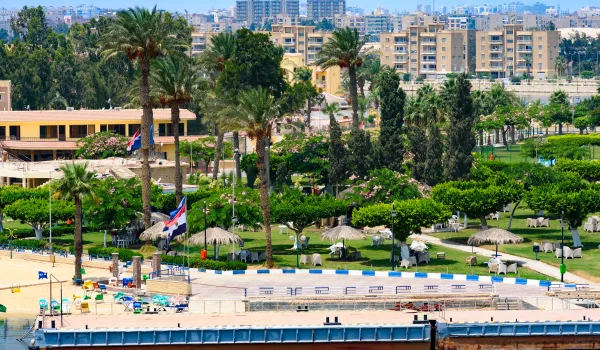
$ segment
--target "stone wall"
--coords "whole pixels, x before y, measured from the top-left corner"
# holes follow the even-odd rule
[[[183,281],[174,281],[163,279],[156,279],[152,280],[147,280],[146,283],[147,292],[152,293],[175,295],[177,294],[188,296],[192,295],[192,285],[188,283]]]

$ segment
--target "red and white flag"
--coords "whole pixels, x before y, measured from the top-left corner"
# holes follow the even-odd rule
[[[360,125],[359,127],[361,130],[365,130],[365,127],[364,120]]]

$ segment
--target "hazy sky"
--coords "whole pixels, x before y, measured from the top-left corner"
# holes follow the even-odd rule
[[[223,8],[235,5],[235,0],[181,0],[175,1],[157,0],[153,1],[145,0],[104,0],[102,1],[97,1],[95,5],[102,7],[117,8],[136,6],[141,6],[150,7],[156,4],[161,8],[180,11],[187,10],[192,13],[202,13],[214,8]],[[415,10],[417,4],[425,2],[421,0],[414,1],[396,0],[381,0],[378,2],[371,0],[347,0],[347,5],[361,7],[367,11],[371,11],[376,7],[378,3],[392,11]],[[76,5],[84,3],[95,4],[84,0],[13,0],[6,2],[0,2],[0,7],[21,7],[25,5],[32,6],[40,5],[45,6],[70,5]],[[446,1],[438,0],[435,3],[436,7],[443,5],[449,6],[460,4],[497,4],[508,3],[516,0],[450,0]],[[588,0],[573,0],[566,3],[561,4],[562,9],[569,9],[573,11],[581,7],[591,3],[596,3],[596,0],[592,1]],[[553,0],[544,2],[549,5],[559,4],[560,2]],[[521,0],[522,3],[528,4],[532,4],[536,1],[525,1]],[[431,5],[431,0],[427,1]]]

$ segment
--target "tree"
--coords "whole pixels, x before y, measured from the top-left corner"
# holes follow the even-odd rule
[[[412,199],[394,202],[393,208],[396,213],[394,220],[394,232],[395,238],[402,242],[406,242],[407,238],[413,233],[421,233],[421,228],[430,226],[436,223],[444,222],[451,216],[451,212],[442,204],[430,199]],[[356,226],[363,227],[367,226],[369,227],[384,226],[391,229],[392,223],[392,204],[385,204],[381,203],[361,208],[353,212],[352,223]]]
[[[84,198],[83,203],[84,210],[88,223],[87,225],[92,228],[104,230],[121,229],[131,222],[142,209],[141,192],[141,184],[138,178],[124,179],[117,179],[110,177],[98,182],[94,189],[97,196],[88,196]]]
[[[253,154],[248,154],[243,156],[241,162],[241,169],[243,169],[246,174],[247,183],[247,187],[253,188],[256,179],[258,174],[258,167],[257,165],[258,161],[258,157],[256,153],[251,153]]]
[[[280,189],[292,185],[291,173],[288,167],[287,161],[286,163],[285,161],[278,164],[277,169],[275,181],[275,186]]]
[[[443,166],[442,162],[443,152],[443,143],[440,129],[436,124],[430,125],[427,139],[426,148],[425,161],[423,169],[423,181],[430,186],[434,186],[443,179]]]
[[[19,38],[23,41],[35,47],[40,47],[46,44],[46,40],[51,30],[48,28],[44,10],[41,6],[35,7],[30,7],[24,6],[22,10],[18,12],[17,17],[11,18],[11,23],[10,25],[15,37]]]
[[[580,130],[580,134],[583,134],[584,130],[586,130],[589,125],[590,125],[590,121],[588,117],[579,117],[574,119],[574,127]]]
[[[567,63],[565,58],[563,56],[559,56],[555,59],[554,63],[554,67],[559,78],[563,76],[565,71],[567,67]]]
[[[403,142],[404,106],[406,95],[400,87],[400,79],[397,73],[391,70],[384,70],[378,79],[378,85],[380,96],[380,106],[381,112],[380,129],[380,133],[378,141],[379,157],[379,166],[388,168],[394,171],[401,171],[404,152],[402,146]]]
[[[145,228],[151,227],[150,210],[151,174],[148,159],[151,146],[150,141],[150,128],[153,122],[152,102],[149,89],[150,63],[155,59],[171,51],[189,48],[189,44],[182,41],[177,35],[175,27],[169,24],[164,12],[157,10],[156,6],[151,10],[137,7],[118,12],[117,16],[100,38],[100,45],[102,53],[109,57],[125,52],[131,61],[139,61],[141,76],[139,88],[141,105],[143,110],[141,125],[142,157],[142,193],[144,220]]]
[[[470,93],[471,85],[467,78],[466,74],[461,74],[457,79],[453,93],[451,95],[449,106],[449,126],[447,132],[447,142],[444,163],[445,178],[448,180],[456,180],[465,178],[471,167],[473,160],[472,151],[476,143],[474,133],[475,115],[474,117],[473,102]]]
[[[85,198],[97,199],[95,173],[88,171],[88,163],[72,163],[63,165],[60,169],[63,173],[63,177],[55,181],[54,185],[59,197],[66,201],[73,201],[75,209],[75,231],[74,235],[75,255],[75,279],[81,279],[81,272],[83,248],[82,237],[82,204]]]
[[[126,156],[126,152],[128,139],[125,137],[108,131],[103,132],[99,132],[92,134],[80,139],[76,142],[78,148],[75,153],[75,157],[85,159],[106,159],[112,157],[122,157]]]
[[[267,184],[267,176],[265,166],[265,147],[263,147],[265,140],[270,140],[272,127],[283,117],[280,109],[281,101],[272,96],[268,90],[262,87],[258,87],[241,93],[238,104],[232,108],[225,111],[224,115],[229,116],[232,128],[241,131],[245,131],[251,139],[255,140],[258,159],[257,163],[259,172],[260,184],[261,209],[263,214],[266,240],[266,264],[269,268],[273,266],[272,257],[271,224],[271,216],[269,202],[269,190]]]
[[[356,127],[353,127],[350,133],[347,146],[348,146],[348,163],[353,174],[360,177],[365,177],[372,168],[373,166],[373,156],[371,139],[369,133]]]
[[[10,39],[10,36],[7,30],[3,28],[0,28],[0,45],[4,43],[8,43]]]
[[[358,109],[357,74],[356,70],[362,65],[364,56],[368,54],[363,48],[368,39],[368,35],[361,38],[357,29],[343,28],[334,31],[330,40],[324,44],[322,49],[318,55],[318,59],[315,65],[320,66],[325,69],[338,65],[342,69],[348,69],[348,72],[350,84],[349,88],[353,114],[353,127],[358,128],[359,124]]]
[[[531,73],[530,73],[532,65],[532,55],[530,54],[524,54],[523,57],[525,62],[526,70],[526,75],[528,83],[529,85],[530,83],[531,77]]]
[[[312,82],[312,70],[307,67],[300,67],[295,69],[294,74],[294,83],[291,88],[293,92],[299,100],[303,102],[303,108],[306,114],[305,119],[305,124],[309,131],[311,128],[311,116],[313,107],[319,105],[324,101],[324,97],[315,87]]]
[[[49,201],[45,198],[30,198],[28,199],[20,199],[9,205],[4,208],[4,213],[14,219],[31,226],[35,232],[36,239],[41,240],[44,228],[47,228],[49,223]],[[53,220],[65,220],[72,217],[74,211],[72,205],[62,200],[53,200],[52,205],[52,212]]]
[[[339,114],[339,108],[337,104],[328,104],[325,108],[324,112],[328,114],[330,119],[329,130],[330,137],[328,153],[329,163],[329,182],[336,187],[336,195],[337,195],[340,183],[344,181],[347,177],[348,172],[347,159],[347,151],[342,140],[342,131],[335,117],[338,112]]]
[[[545,112],[550,121],[555,124],[559,124],[559,134],[562,135],[563,123],[568,123],[571,117],[570,109],[569,106],[570,106],[568,94],[563,90],[557,90],[552,93],[549,100],[550,103],[545,107]]]
[[[3,232],[3,219],[5,215],[6,215],[4,211],[6,207],[21,199],[42,198],[47,198],[48,192],[42,187],[31,189],[26,189],[20,186],[2,186],[0,189],[0,232]]]
[[[177,202],[180,203],[183,197],[182,192],[182,179],[179,140],[180,106],[191,102],[194,90],[198,87],[200,81],[198,71],[191,59],[182,57],[175,56],[154,61],[152,65],[152,71],[150,77],[150,83],[151,95],[156,96],[162,105],[171,109],[171,122],[173,131],[175,151],[175,190]]]
[[[492,181],[452,181],[436,185],[433,189],[433,199],[444,204],[449,208],[465,213],[471,217],[478,217],[481,222],[482,230],[488,229],[486,218],[487,215],[503,209],[507,204],[512,203],[519,199],[522,193],[522,186],[515,181],[508,180],[499,182]]]
[[[411,126],[407,130],[409,157],[408,155],[409,160],[408,164],[412,177],[419,181],[423,181],[426,161],[427,149],[424,145],[428,142],[424,131],[422,128]]]
[[[395,201],[420,198],[424,196],[424,190],[415,179],[410,178],[408,175],[396,172],[385,168],[371,170],[366,178],[356,178],[353,185],[353,193],[348,196],[353,202],[360,204],[391,203]]]

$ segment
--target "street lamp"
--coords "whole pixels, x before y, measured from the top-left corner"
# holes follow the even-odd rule
[[[207,251],[207,208],[206,201],[204,201],[204,227],[205,227],[204,231],[205,235],[204,240],[204,249],[206,253]]]
[[[394,227],[394,223],[396,215],[396,211],[394,209],[394,205],[392,202],[391,220],[392,218],[392,242],[391,257],[392,265],[391,267],[393,272],[395,269],[395,257],[394,252],[395,240]]]
[[[566,272],[566,267],[564,264],[564,211],[562,211],[561,216],[561,263],[560,268],[561,278],[561,282],[564,282],[564,275]]]
[[[16,238],[18,237],[14,235],[14,231],[16,231],[16,229],[11,229],[7,228],[7,229],[9,232],[9,234],[7,235],[9,239],[10,255],[10,259],[12,259],[12,254],[13,250],[12,241],[15,237]]]
[[[233,159],[233,171],[232,192],[232,232],[235,236],[235,224],[237,223],[237,219],[235,215],[235,199],[236,201],[235,194],[236,172],[236,162],[240,154],[239,155],[239,151],[237,148],[234,150]],[[232,243],[233,249],[233,254],[235,257],[235,242]]]
[[[48,186],[49,190],[49,240],[50,248],[52,248],[52,186],[51,182],[52,178],[51,176],[53,172],[57,172],[61,170],[59,168],[55,168],[55,169],[49,171],[49,182]]]

